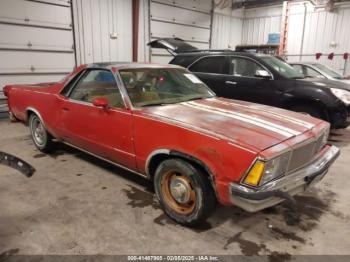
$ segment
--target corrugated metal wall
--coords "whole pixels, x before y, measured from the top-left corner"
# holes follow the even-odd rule
[[[275,6],[273,7],[267,7],[250,9],[246,9],[244,13],[243,25],[242,34],[242,44],[266,44],[268,41],[268,33],[280,33],[281,21],[281,16],[282,6]]]
[[[214,10],[212,30],[211,48],[216,49],[234,49],[236,45],[241,44],[242,40],[243,11],[244,10],[239,10],[233,11],[226,9],[224,10],[216,9]]]
[[[315,8],[310,3],[306,3],[307,9],[306,15],[304,19],[304,3],[300,2],[291,4],[289,20],[287,51],[289,61],[316,61],[315,54],[319,52],[324,54],[318,62],[325,64],[342,73],[344,72],[345,62],[341,55],[346,52],[350,53],[350,35],[347,30],[350,28],[350,5],[338,5],[333,12],[328,12],[323,9]],[[279,33],[281,28],[282,6],[271,6],[269,7],[246,9],[244,12],[241,37],[237,36],[230,41],[238,43],[241,38],[241,44],[266,44],[268,40],[268,33]],[[213,34],[216,29],[219,33],[224,28],[229,28],[229,26],[237,26],[237,21],[223,18],[218,16],[214,19],[213,28]],[[333,60],[327,59],[327,55],[331,53],[336,54]],[[350,63],[346,67],[346,74],[350,74]],[[214,47],[227,47],[224,45],[215,43]],[[219,39],[221,34],[217,34]],[[227,40],[222,41],[227,42]]]
[[[74,15],[77,57],[78,64],[97,62],[118,61],[132,61],[132,0],[73,0],[73,11]]]
[[[342,73],[344,72],[345,62],[342,56],[346,52],[350,53],[350,36],[349,32],[350,24],[350,6],[337,7],[333,12],[327,12],[323,10],[315,10],[310,4],[306,4],[306,18],[303,5],[292,5],[289,23],[291,25],[288,32],[288,40],[287,44],[288,58],[289,61],[316,61],[315,54],[318,52],[324,54],[318,61],[319,62],[325,64]],[[333,60],[328,60],[327,55],[331,53],[337,54],[336,55]],[[350,66],[347,66],[346,70],[346,74],[350,74]],[[303,30],[304,32],[303,42],[302,40]],[[304,25],[304,20],[305,18],[305,28]]]

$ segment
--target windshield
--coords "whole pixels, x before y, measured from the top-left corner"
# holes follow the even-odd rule
[[[183,69],[169,68],[139,68],[137,69],[123,69],[119,71],[120,75],[129,95],[130,99],[134,106],[138,107],[169,104],[182,102],[192,100],[214,97],[215,95],[205,84],[194,75]]]
[[[321,64],[314,64],[312,65],[324,72],[328,75],[334,78],[339,79],[344,79],[344,77],[340,74],[334,71],[328,67]]]
[[[303,79],[304,77],[304,75],[295,70],[292,66],[283,61],[272,56],[261,56],[260,58],[266,63],[270,66],[272,67],[283,76],[289,79]]]

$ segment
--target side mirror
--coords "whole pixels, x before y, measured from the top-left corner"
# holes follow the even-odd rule
[[[93,101],[92,102],[94,106],[99,107],[105,109],[109,108],[108,107],[108,100],[104,97],[100,97],[93,99]]]
[[[256,70],[255,77],[257,77],[265,79],[271,79],[271,76],[269,72],[265,70]]]

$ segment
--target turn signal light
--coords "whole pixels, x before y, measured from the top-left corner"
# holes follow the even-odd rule
[[[257,161],[250,170],[247,176],[245,177],[244,182],[246,184],[254,186],[257,186],[259,183],[263,174],[264,168],[264,162],[260,161]]]

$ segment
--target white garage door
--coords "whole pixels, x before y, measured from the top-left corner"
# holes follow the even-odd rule
[[[210,45],[211,12],[212,8],[212,0],[152,0],[150,6],[150,12],[151,16],[150,23],[150,39],[153,40],[161,38],[174,37],[180,38],[195,46],[200,49],[209,49]],[[172,57],[168,52],[161,49],[151,49],[151,62],[168,63]]]
[[[69,0],[0,0],[0,92],[5,84],[28,83],[57,81],[74,68],[75,64],[74,45],[72,26],[71,4]],[[0,111],[6,110],[5,105],[0,105]]]

